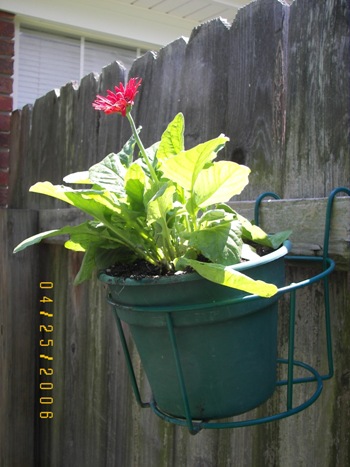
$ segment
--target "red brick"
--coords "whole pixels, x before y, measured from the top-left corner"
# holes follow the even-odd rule
[[[7,207],[8,203],[8,188],[6,187],[0,187],[0,207]]]
[[[12,92],[13,82],[12,78],[8,77],[0,77],[0,93],[7,94],[11,94]]]
[[[0,131],[1,131],[5,132],[10,131],[10,114],[6,115],[7,114],[0,114]]]
[[[14,23],[9,21],[7,21],[0,19],[0,35],[1,37],[12,38],[14,37]]]
[[[11,96],[8,96],[0,95],[0,111],[5,112],[12,112],[13,108],[13,100]]]
[[[10,142],[10,133],[8,132],[6,133],[0,132],[0,147],[3,148],[9,148]]]
[[[0,61],[0,74],[11,75],[13,74],[13,59],[9,57],[5,57],[7,58],[1,58]]]
[[[2,171],[1,169],[0,174],[0,185],[7,186],[8,186],[9,178],[9,174],[8,170],[6,171]]]
[[[4,150],[0,150],[0,168],[3,169],[8,169],[9,167],[9,151]]]
[[[0,55],[11,57],[15,56],[14,55],[14,42],[11,40],[6,39],[2,39],[1,41],[0,39]]]
[[[3,11],[4,10],[0,10],[0,19],[7,19],[5,20],[13,21],[15,17],[15,15],[11,13]]]

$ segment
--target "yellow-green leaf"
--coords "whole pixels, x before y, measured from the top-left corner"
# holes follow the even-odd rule
[[[182,113],[178,113],[175,117],[172,122],[170,122],[167,128],[164,132],[161,139],[157,153],[157,159],[159,160],[166,159],[179,153],[184,150],[184,117]]]
[[[179,185],[187,191],[191,191],[200,172],[206,164],[216,158],[218,152],[224,145],[228,139],[226,136],[222,135],[205,143],[200,144],[190,150],[184,151],[170,158],[161,161],[161,169],[166,177]]]
[[[248,183],[248,178],[250,171],[249,167],[228,161],[219,161],[207,168],[202,170],[199,174],[194,186],[194,197],[196,205],[200,207],[206,207],[215,204],[229,201],[232,197],[241,193],[244,188]]]
[[[64,177],[63,181],[67,183],[82,184],[92,184],[91,180],[89,178],[89,171],[82,171],[80,172],[76,172],[68,175]]]
[[[228,266],[224,267],[223,265],[211,263],[205,263],[185,258],[181,258],[178,263],[182,268],[184,264],[191,267],[203,277],[215,283],[247,292],[251,294],[258,295],[265,298],[268,298],[274,295],[278,292],[278,288],[274,285],[260,280],[255,280]]]

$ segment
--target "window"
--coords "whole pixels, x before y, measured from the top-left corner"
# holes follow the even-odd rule
[[[21,27],[19,33],[18,60],[16,82],[16,107],[20,108],[29,103],[33,103],[35,99],[55,88],[59,88],[70,81],[79,81],[82,77],[91,72],[100,72],[103,67],[116,60],[121,61],[128,71],[133,61],[137,56],[137,49],[119,47],[109,44],[97,43],[82,37],[73,37],[37,31]]]
[[[90,42],[91,41],[85,40],[85,47],[83,71],[83,76],[93,71],[100,72],[102,68],[112,62],[117,60],[122,63],[127,70],[130,69],[133,62],[137,56],[137,50],[128,49]]]

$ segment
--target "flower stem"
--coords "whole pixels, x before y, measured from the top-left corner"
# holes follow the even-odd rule
[[[152,178],[154,182],[158,182],[158,178],[154,169],[150,161],[142,142],[139,136],[136,128],[135,123],[131,114],[130,111],[127,111],[126,115],[128,119],[134,136],[137,144],[140,150],[142,157],[148,168],[150,172],[151,178]]]

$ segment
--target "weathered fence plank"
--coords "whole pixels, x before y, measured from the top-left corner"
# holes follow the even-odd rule
[[[297,0],[290,10],[288,42],[286,53],[287,73],[287,109],[285,163],[283,174],[284,182],[283,197],[324,197],[336,186],[349,186],[350,169],[349,150],[349,109],[350,94],[349,79],[350,56],[349,51],[349,4],[348,0],[308,1],[304,8],[303,2]]]
[[[10,160],[9,189],[9,205],[14,208],[24,208],[27,206],[28,190],[31,185],[31,181],[34,177],[30,175],[33,169],[31,161],[29,160],[30,130],[32,118],[32,106],[26,105],[21,111],[17,111],[12,114],[11,123],[11,134],[17,136],[11,138],[10,149],[11,156]]]
[[[0,458],[0,466],[19,466],[26,465],[34,467],[36,461],[35,450],[38,439],[35,435],[38,424],[37,414],[38,394],[38,363],[36,350],[39,344],[39,302],[38,249],[23,252],[13,259],[12,250],[23,235],[32,235],[37,232],[38,224],[38,212],[26,210],[11,210],[1,209],[0,214],[0,234],[2,241],[2,259],[0,263],[1,272],[0,289],[1,304],[0,313],[0,343],[1,355],[0,378],[0,437],[1,441]]]
[[[218,136],[226,131],[226,125],[227,93],[226,95],[228,70],[227,63],[227,50],[229,38],[229,25],[221,19],[217,19],[194,29],[188,43],[182,70],[180,108],[184,113],[187,123],[185,136],[187,146],[192,147],[202,142]]]
[[[7,432],[2,424],[1,445],[6,445],[4,465],[13,465],[15,442],[18,457],[27,450],[27,459],[19,465],[136,467],[143,465],[232,467],[290,467],[309,465],[324,467],[342,467],[350,463],[349,443],[350,417],[349,391],[350,301],[347,272],[340,270],[331,277],[332,324],[336,367],[335,378],[326,383],[320,399],[305,412],[277,423],[243,429],[223,431],[204,431],[193,438],[186,430],[165,423],[146,410],[139,409],[132,395],[112,315],[105,300],[103,287],[94,280],[84,286],[72,287],[73,279],[80,265],[81,254],[64,251],[60,244],[46,244],[27,252],[30,265],[10,256],[11,247],[37,229],[34,219],[28,231],[23,230],[27,208],[39,210],[39,229],[53,228],[56,221],[79,222],[73,209],[63,209],[62,203],[28,192],[29,186],[41,179],[60,183],[66,173],[84,170],[110,152],[121,148],[130,132],[121,116],[106,116],[94,111],[91,104],[97,93],[104,93],[124,79],[125,71],[116,64],[110,64],[99,77],[92,74],[84,78],[79,86],[70,83],[61,89],[59,98],[54,91],[13,115],[12,127],[10,207],[7,217],[1,217],[1,230],[10,238],[4,270],[13,271],[11,281],[2,274],[2,293],[8,292],[1,322],[7,334],[1,336],[4,352],[9,361],[24,344],[28,351],[17,369],[11,374],[14,390],[12,397],[5,386],[1,385],[0,406],[5,419],[14,408],[14,397],[21,398],[21,414],[18,410]],[[224,132],[232,139],[221,156],[245,164],[252,168],[251,183],[240,199],[253,199],[262,192],[272,190],[284,198],[308,198],[291,203],[299,210],[287,211],[288,201],[262,202],[261,224],[273,230],[292,228],[295,253],[320,254],[323,237],[323,215],[326,201],[312,198],[322,198],[337,186],[350,186],[349,147],[349,5],[347,0],[296,0],[289,9],[276,0],[258,0],[240,11],[231,27],[219,19],[196,28],[188,41],[181,38],[165,47],[157,54],[149,53],[135,61],[130,74],[144,79],[133,112],[137,124],[143,126],[142,135],[146,145],[154,143],[177,112],[183,111],[186,121],[185,141],[189,146]],[[37,269],[44,280],[54,281],[54,420],[36,423],[38,394],[32,390],[22,394],[23,376],[33,380],[38,360],[35,350],[36,310],[29,311],[29,303],[35,302],[33,284],[37,282]],[[321,287],[315,284],[309,291],[298,293],[296,356],[314,365],[324,364]],[[343,269],[349,266],[349,199],[336,198],[330,249]],[[281,305],[279,355],[286,355],[286,322],[289,302],[287,297]],[[310,266],[299,268],[288,267],[287,281],[298,281],[314,273]],[[24,342],[8,339],[18,319],[22,329],[30,330]],[[283,406],[283,398],[279,391],[257,414]],[[132,352],[142,390],[147,393],[148,387],[133,345]],[[28,314],[21,314],[16,303],[27,306]],[[250,203],[234,202],[242,211]],[[25,293],[19,302],[18,282]],[[33,443],[37,445],[38,458],[34,460]],[[29,427],[36,425],[38,429],[32,437]],[[7,373],[10,369],[7,363],[1,370]]]
[[[258,2],[253,2],[239,12],[231,28],[228,55],[227,128],[226,132],[231,139],[229,156],[232,160],[249,166],[252,171],[250,184],[242,195],[242,199],[255,199],[262,191],[271,190],[282,194],[284,162],[284,145],[283,136],[285,121],[285,107],[286,77],[284,72],[285,20],[287,9],[274,0],[265,0]]]
[[[260,209],[260,225],[268,231],[275,232],[282,230],[292,230],[291,240],[293,245],[292,254],[297,255],[323,256],[323,250],[325,227],[326,211],[328,198],[316,199],[311,199],[289,200],[276,200],[262,201]],[[350,197],[338,197],[333,204],[331,227],[329,240],[329,254],[337,263],[337,268],[349,271],[350,265]],[[237,211],[247,217],[253,219],[253,202],[238,202],[232,204]]]
[[[110,408],[115,405],[115,393],[118,397],[117,408],[122,403],[127,405],[123,396],[124,386],[120,384],[124,380],[122,367],[110,354],[114,356],[120,352],[118,342],[115,338],[115,328],[112,315],[106,312],[102,302],[101,288],[93,282],[72,289],[71,285],[80,263],[80,255],[64,252],[57,246],[47,246],[44,248],[46,260],[41,269],[55,284],[54,295],[54,333],[55,345],[53,351],[55,373],[53,378],[54,388],[53,392],[55,419],[49,423],[41,425],[41,457],[44,465],[60,465],[66,457],[68,465],[107,465],[109,438],[118,439],[113,436],[117,425],[116,416]],[[52,260],[56,265],[54,272],[50,266]]]
[[[136,124],[142,126],[142,139],[146,147],[150,146],[159,140],[169,121],[180,111],[181,107],[179,101],[183,91],[181,79],[186,48],[186,39],[180,38],[162,49],[156,54],[150,52],[146,54],[134,63],[130,71],[130,76],[137,77],[141,77],[143,81],[138,98],[136,99],[135,106]],[[123,141],[130,133],[130,128],[126,121],[123,130]]]

